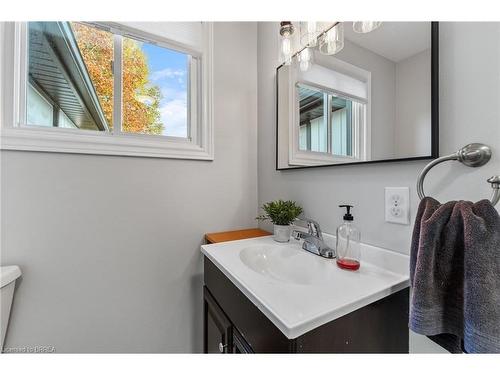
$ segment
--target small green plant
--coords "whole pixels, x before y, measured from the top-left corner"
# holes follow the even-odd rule
[[[293,201],[288,201],[278,200],[276,201],[268,202],[263,205],[262,208],[266,214],[261,215],[256,218],[258,220],[271,220],[271,222],[277,225],[290,225],[296,218],[302,214],[303,209]]]

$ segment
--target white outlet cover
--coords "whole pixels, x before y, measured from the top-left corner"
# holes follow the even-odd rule
[[[387,222],[401,224],[405,225],[409,225],[409,206],[409,187],[385,187],[385,221]]]

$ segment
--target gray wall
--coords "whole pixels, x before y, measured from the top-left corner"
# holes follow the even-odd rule
[[[431,128],[429,124],[431,120],[431,99],[428,94],[431,89],[431,51],[428,49],[397,63],[396,66],[396,99],[397,101],[395,106],[396,122],[394,140],[395,138],[395,155],[404,155],[407,157],[425,155],[431,155],[431,147],[428,140],[431,135]]]
[[[411,211],[413,220],[418,200],[414,189],[416,177],[426,162],[407,162],[361,166],[343,166],[279,172],[275,170],[275,93],[274,78],[277,59],[278,38],[270,32],[274,28],[268,23],[259,23],[258,33],[258,146],[259,204],[277,198],[286,198],[298,201],[305,209],[305,214],[319,220],[325,232],[333,233],[342,220],[342,210],[337,207],[341,202],[354,204],[355,221],[361,230],[363,242],[381,246],[402,253],[408,253],[412,226],[384,223],[384,186],[409,186],[411,190]],[[488,165],[478,169],[474,169],[451,163],[436,167],[428,176],[426,186],[427,192],[441,200],[458,199],[474,200],[489,197],[491,190],[485,179],[500,172],[500,23],[442,23],[440,29],[440,87],[441,155],[447,154],[468,143],[474,141],[488,143],[493,149],[494,156]],[[434,350],[432,346],[412,345],[412,350]]]
[[[335,57],[361,68],[367,71],[371,72],[371,143],[371,160],[392,158],[395,154],[394,139],[395,113],[395,82],[396,64],[392,61],[367,49],[346,40],[344,47]],[[322,56],[326,60],[329,56]]]
[[[202,258],[199,247],[206,232],[253,226],[257,208],[257,117],[256,23],[216,23],[215,30],[215,162],[3,151],[1,155],[2,221],[1,264],[17,264],[22,268],[23,277],[16,292],[6,347],[52,345],[60,352],[197,352],[202,350]]]

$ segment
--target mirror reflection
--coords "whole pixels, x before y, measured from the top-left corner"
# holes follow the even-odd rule
[[[329,33],[319,35],[316,47],[301,47],[300,34],[295,41],[291,40],[290,49],[299,51],[288,61],[277,69],[278,139],[278,169],[383,160],[431,157],[433,153],[432,136],[432,83],[431,79],[432,51],[431,37],[432,29],[430,22],[383,22],[370,32],[356,32],[354,23],[345,22],[337,25],[333,36]]]

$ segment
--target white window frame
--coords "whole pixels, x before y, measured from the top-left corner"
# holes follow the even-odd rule
[[[0,149],[88,154],[131,156],[184,159],[207,160],[214,160],[213,97],[213,24],[209,22],[202,22],[203,41],[201,51],[196,51],[190,46],[117,23],[101,23],[93,25],[106,28],[115,34],[115,53],[121,53],[121,39],[120,35],[186,53],[195,57],[199,64],[191,64],[190,79],[197,79],[197,91],[188,90],[189,111],[188,116],[188,138],[127,133],[121,131],[121,127],[114,126],[113,133],[108,132],[76,129],[33,126],[24,123],[25,113],[27,73],[27,23],[3,23],[1,33],[3,37],[0,45],[4,52],[0,59],[0,82],[2,82],[1,105]],[[121,67],[114,63],[114,89],[121,89]],[[121,113],[115,105],[113,116],[113,122],[121,120]],[[114,90],[115,95],[122,92]]]
[[[297,81],[291,91],[293,96],[291,112],[292,113],[289,132],[291,138],[289,144],[289,164],[293,166],[299,166],[322,165],[326,163],[344,163],[364,161],[367,160],[367,144],[366,133],[370,126],[368,123],[367,114],[370,106],[369,97],[368,100],[348,94],[307,81]],[[364,111],[358,115],[362,116],[362,120],[353,124],[352,132],[352,156],[337,155],[330,152],[322,152],[300,149],[300,126],[298,126],[300,117],[300,108],[298,86],[306,87],[317,90],[325,94],[328,98],[324,109],[329,112],[330,106],[331,95],[364,104]],[[330,149],[331,145],[331,118],[327,115],[327,130],[328,128],[327,140]]]
[[[278,148],[277,163],[279,168],[292,168],[296,167],[350,163],[371,160],[371,72],[333,57],[329,57],[328,65],[323,66],[317,62],[313,65],[320,68],[331,70],[351,78],[363,84],[356,89],[360,96],[351,93],[352,89],[337,85],[334,80],[326,85],[322,85],[323,81],[314,75],[301,73],[296,66],[281,66],[277,79],[279,92],[277,106],[278,116]],[[363,114],[362,129],[353,129],[353,137],[358,141],[354,143],[353,156],[347,156],[333,155],[328,153],[300,150],[299,137],[299,123],[300,115],[297,88],[297,83],[317,88],[322,91],[353,100],[365,104],[365,110]]]

